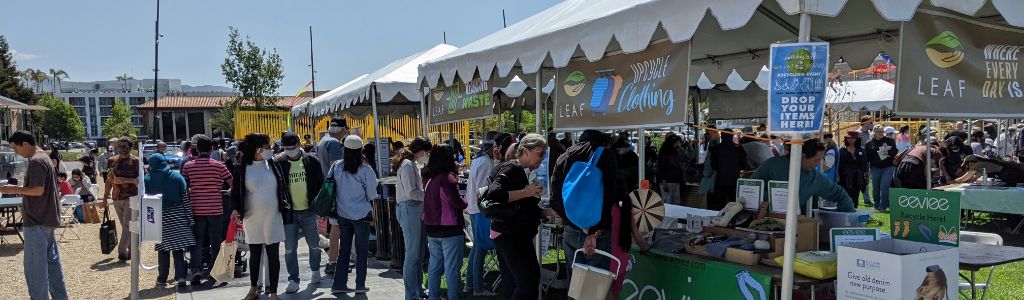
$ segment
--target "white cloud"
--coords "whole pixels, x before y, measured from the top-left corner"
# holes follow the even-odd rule
[[[14,60],[19,61],[25,61],[34,59],[40,57],[37,55],[28,53],[20,52],[17,51],[12,49],[12,56]]]

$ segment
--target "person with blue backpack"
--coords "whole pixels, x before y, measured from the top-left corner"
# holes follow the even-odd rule
[[[618,164],[614,151],[604,151],[610,138],[598,130],[585,130],[580,136],[579,142],[575,144],[557,159],[552,177],[558,180],[551,181],[551,207],[562,219],[565,226],[563,245],[566,256],[571,255],[579,249],[583,249],[586,256],[584,263],[605,269],[609,268],[610,259],[601,255],[593,255],[596,249],[611,253],[611,211],[617,200],[625,197],[625,191],[616,184],[616,175]],[[567,185],[573,185],[572,193],[583,193],[577,196],[565,194]],[[588,172],[577,174],[582,166],[588,166]],[[601,197],[583,196],[588,193],[599,193]],[[592,172],[596,169],[601,172]]]

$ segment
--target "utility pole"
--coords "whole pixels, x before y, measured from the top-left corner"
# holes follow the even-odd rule
[[[502,9],[502,14],[503,28],[507,28],[507,23],[506,18],[505,11],[506,10]]]
[[[312,99],[316,98],[315,77],[315,69],[313,55],[313,40],[312,27],[310,24],[309,29],[310,51],[310,65],[312,89]],[[309,108],[311,100],[305,104],[306,112],[305,118],[307,118],[307,122],[310,127],[311,136],[315,136],[317,134],[313,131],[315,130],[315,124],[313,123],[313,119],[309,114]]]
[[[151,117],[151,129],[149,136],[151,140],[155,140],[157,136],[158,124],[157,125],[158,113],[158,98],[159,98],[157,81],[158,81],[159,46],[159,40],[161,36],[159,30],[160,0],[157,0],[155,25],[154,48],[154,62],[153,101],[154,105],[153,110],[153,114]]]
[[[446,34],[447,33],[443,31],[443,43],[446,44],[447,44]]]

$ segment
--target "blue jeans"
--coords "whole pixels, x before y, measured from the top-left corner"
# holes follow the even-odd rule
[[[484,262],[488,250],[494,249],[493,240],[492,242],[489,235],[490,227],[490,220],[481,213],[471,214],[473,241],[473,245],[469,257],[467,275],[467,286],[476,290],[485,290],[483,278],[484,270]]]
[[[428,248],[430,255],[428,271],[429,296],[431,300],[437,300],[441,299],[441,276],[443,272],[446,276],[447,292],[447,299],[452,300],[459,299],[461,291],[461,272],[463,260],[463,250],[465,246],[465,238],[462,234],[458,236],[441,238],[427,237]]]
[[[577,249],[583,248],[586,236],[582,231],[571,226],[565,226],[563,243],[564,253],[570,267],[573,264],[574,255]],[[593,255],[581,259],[582,262],[588,265],[605,269],[609,269],[610,259],[602,255]],[[611,253],[611,237],[610,230],[603,230],[601,234],[598,236],[596,248],[607,252]],[[569,268],[568,273],[566,278],[567,282],[571,282],[571,268]]]
[[[309,251],[309,263],[311,270],[318,271],[320,266],[321,256],[321,251],[319,245],[319,235],[317,225],[317,215],[309,211],[291,211],[293,223],[284,225],[285,231],[285,258],[286,268],[289,275],[287,280],[292,281],[299,282],[299,272],[297,256],[298,239],[300,238],[299,232],[301,228],[302,233],[301,237],[304,237]]]
[[[345,269],[349,266],[353,243],[355,244],[356,258],[356,288],[362,288],[366,287],[367,262],[369,237],[369,229],[370,223],[365,221],[351,220],[344,218],[338,218],[340,233],[339,255],[337,265],[342,269],[335,271],[332,287],[335,290],[340,290],[347,287],[348,273]]]
[[[895,171],[895,167],[886,167],[884,168],[870,167],[870,175],[873,187],[872,192],[872,196],[874,200],[874,208],[881,210],[887,210],[889,206],[889,190],[892,183]]]
[[[425,241],[425,237],[421,217],[423,210],[423,201],[404,201],[398,202],[396,209],[397,218],[402,229],[404,242],[403,280],[405,287],[405,299],[419,299],[422,294],[422,281],[423,270],[422,259],[424,251]]]
[[[48,299],[51,295],[53,299],[68,299],[68,294],[65,285],[57,244],[54,233],[55,228],[40,226],[24,227],[24,271],[30,299]]]
[[[202,266],[204,261],[203,256],[205,253],[204,244],[208,241],[210,248],[210,267],[214,263],[219,252],[221,243],[225,240],[226,234],[225,224],[223,215],[215,216],[193,216],[195,224],[193,228],[193,232],[196,242],[190,253],[190,266],[195,273],[199,274],[202,270]]]

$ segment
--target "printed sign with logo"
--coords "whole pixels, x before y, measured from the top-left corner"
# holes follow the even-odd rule
[[[429,123],[434,125],[466,120],[485,118],[493,115],[493,93],[488,81],[479,78],[475,78],[467,84],[457,80],[451,86],[438,86],[430,91],[428,97]]]
[[[769,200],[771,204],[771,208],[772,212],[785,213],[788,209],[788,202],[789,186],[787,181],[769,181],[768,186]]]
[[[776,134],[784,134],[794,136],[810,133],[818,133],[821,129],[824,114],[825,90],[827,86],[829,43],[804,43],[772,44],[770,55],[770,85],[768,93],[768,130]]]
[[[690,42],[678,43],[664,42],[650,46],[642,52],[607,56],[596,62],[574,60],[558,71],[556,82],[558,86],[553,109],[555,128],[562,130],[605,129],[649,127],[663,127],[681,125],[687,120],[688,71],[690,60]]]
[[[902,23],[900,38],[900,58],[894,109],[900,116],[920,116],[988,118],[1015,118],[1024,117],[1024,80],[1020,66],[1024,60],[1024,30],[955,14],[922,9],[909,21]]]
[[[960,206],[960,193],[939,191],[893,188],[890,191],[891,225],[891,234],[892,238],[950,246],[959,246]]]
[[[742,178],[737,180],[737,188],[736,192],[737,198],[736,200],[743,204],[745,209],[758,209],[763,198],[762,194],[764,189],[764,181],[757,179],[746,179]]]
[[[830,231],[830,251],[835,252],[838,247],[856,243],[878,240],[881,235],[878,228],[832,228]]]
[[[626,275],[620,295],[621,299],[733,299],[764,300],[769,299],[771,290],[771,276],[742,268],[743,267],[735,264],[677,256],[657,251],[653,251],[643,255],[634,250],[629,256]]]

